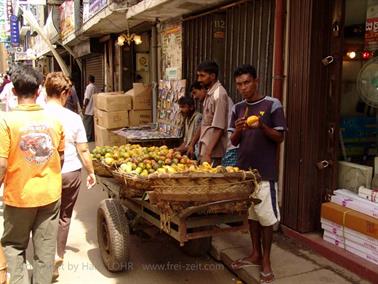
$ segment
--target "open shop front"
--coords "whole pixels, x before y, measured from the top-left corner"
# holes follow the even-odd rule
[[[336,1],[320,1],[314,6],[308,5],[308,14],[317,18],[311,25],[312,29],[290,25],[289,30],[290,37],[289,46],[298,47],[288,56],[288,86],[287,113],[290,132],[286,141],[285,178],[283,209],[283,221],[285,233],[303,241],[335,262],[374,282],[377,278],[378,252],[378,201],[376,189],[378,185],[377,131],[378,83],[378,32],[377,28],[378,12],[378,2],[367,0],[338,0]],[[295,5],[296,1],[290,1],[291,17],[303,11]],[[310,49],[300,51],[299,58],[303,60],[299,68],[298,61],[298,50],[308,44]],[[303,121],[295,121],[300,116]],[[298,137],[290,134],[298,133]],[[288,21],[296,24],[295,20]]]

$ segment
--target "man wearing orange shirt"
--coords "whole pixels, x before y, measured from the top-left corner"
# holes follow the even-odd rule
[[[4,182],[4,232],[1,240],[8,262],[8,270],[10,274],[10,283],[25,284],[29,283],[25,252],[28,244],[31,232],[34,250],[32,283],[45,284],[51,284],[56,245],[62,181],[61,168],[63,162],[64,140],[63,126],[58,121],[47,114],[36,102],[42,77],[37,71],[30,67],[20,67],[12,73],[11,79],[14,86],[13,90],[18,100],[18,106],[12,111],[4,114],[0,120],[0,185]]]

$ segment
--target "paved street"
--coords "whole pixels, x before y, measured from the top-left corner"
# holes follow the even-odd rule
[[[96,225],[96,216],[98,203],[107,196],[98,185],[90,191],[82,187],[73,217],[64,264],[60,270],[60,276],[57,283],[91,283],[112,284],[137,283],[143,284],[195,283],[218,283],[223,284],[236,282],[236,276],[230,272],[220,263],[207,256],[205,257],[195,258],[187,256],[181,251],[177,242],[163,234],[158,233],[152,238],[142,238],[135,235],[131,236],[130,271],[122,273],[109,273],[105,268],[102,262],[97,244]],[[28,259],[31,259],[31,249],[29,244]]]

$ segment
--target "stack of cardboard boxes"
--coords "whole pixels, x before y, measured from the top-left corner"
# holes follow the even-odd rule
[[[135,83],[130,91],[123,93],[102,93],[96,94],[94,98],[95,108],[94,112],[95,132],[95,140],[97,146],[106,146],[121,145],[127,142],[125,138],[114,133],[115,130],[126,127],[133,127],[147,124],[152,122],[152,90],[151,85],[146,85],[139,83]]]
[[[95,141],[97,146],[103,146],[107,145],[111,146],[116,145],[121,145],[127,143],[125,138],[115,134],[112,131],[120,128],[127,127],[129,124],[128,112],[131,108],[131,97],[121,93],[100,93],[95,95],[95,100],[94,98],[95,106],[94,112],[95,132]]]
[[[133,83],[133,89],[126,92],[126,95],[132,98],[132,107],[129,111],[129,126],[134,127],[148,124],[152,122],[152,86],[147,84],[139,83]]]

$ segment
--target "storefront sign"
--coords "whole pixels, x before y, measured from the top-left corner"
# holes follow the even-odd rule
[[[65,1],[60,7],[60,17],[61,37],[63,38],[67,37],[70,34],[75,31],[74,2],[75,1]]]
[[[13,15],[11,15],[10,20],[10,28],[11,42],[12,46],[18,46],[19,44],[20,39],[19,30],[19,24],[17,16]]]
[[[17,1],[19,5],[46,5],[46,0],[19,0]]]
[[[85,22],[89,20],[91,18],[98,12],[107,5],[107,0],[84,0],[83,5],[83,22]]]
[[[378,49],[378,0],[368,0],[367,14],[366,19],[365,41],[365,47],[366,49],[374,51]]]
[[[30,52],[26,51],[21,51],[23,52],[16,52],[15,55],[15,61],[22,61],[33,60],[35,59],[35,55]]]

